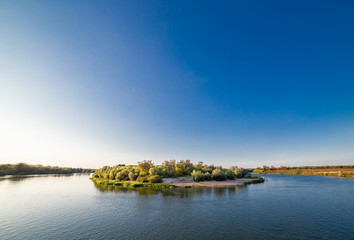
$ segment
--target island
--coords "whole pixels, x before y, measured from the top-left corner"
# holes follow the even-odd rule
[[[255,174],[278,174],[301,175],[315,175],[320,176],[343,177],[354,177],[354,165],[338,165],[334,166],[312,166],[294,167],[290,167],[282,166],[277,168],[273,166],[270,167],[268,166],[259,167],[253,170],[254,175]]]
[[[138,187],[161,188],[171,188],[182,187],[186,188],[197,187],[227,187],[244,185],[265,182],[264,178],[258,176],[254,176],[246,169],[235,167],[225,168],[218,166],[203,164],[203,161],[196,164],[191,163],[190,160],[182,160],[178,162],[174,160],[166,161],[160,165],[154,165],[151,160],[145,160],[135,165],[130,165],[120,164],[112,167],[108,166],[105,166],[95,171],[90,179],[96,184],[120,186],[125,187]]]

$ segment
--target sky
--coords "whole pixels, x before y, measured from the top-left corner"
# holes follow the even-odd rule
[[[0,5],[0,164],[24,162],[34,164],[97,168],[104,165],[133,164],[143,160],[152,160],[156,165],[171,159],[189,159],[195,163],[200,162],[224,166],[255,167],[266,165],[287,166],[354,164],[354,3],[350,1],[140,1],[131,0],[123,1],[39,1],[1,0]]]

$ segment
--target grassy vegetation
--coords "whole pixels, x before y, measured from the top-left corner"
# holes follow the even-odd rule
[[[265,179],[261,177],[255,177],[258,179],[250,181],[244,183],[245,185],[254,184],[261,183],[265,182]]]
[[[221,167],[217,167],[213,165],[207,165],[200,162],[197,164],[193,164],[188,160],[182,160],[178,162],[174,160],[166,161],[161,165],[155,165],[150,161],[144,161],[140,162],[136,165],[118,165],[111,167],[105,166],[95,171],[92,177],[93,181],[98,184],[122,184],[127,181],[131,181],[125,185],[128,187],[137,187],[141,186],[145,187],[158,186],[155,184],[161,184],[163,178],[171,178],[183,176],[192,176],[193,180],[197,182],[202,181],[209,181],[213,180],[220,181],[224,181],[228,179],[232,180],[239,178],[250,177],[249,172],[245,169],[234,167],[227,169]],[[144,184],[142,185],[131,185],[131,182]]]
[[[301,175],[315,175],[322,176],[345,177],[354,177],[354,165],[338,165],[336,166],[314,166],[294,167],[290,167],[282,166],[278,168],[273,167],[275,166],[267,167],[269,166],[263,166],[261,169],[260,167],[254,170],[253,173],[258,174],[278,174]]]
[[[0,165],[0,176],[9,175],[20,175],[41,174],[62,174],[83,173],[91,173],[95,171],[93,169],[71,168],[63,168],[56,166],[31,165],[30,165],[23,163],[19,163],[17,164],[4,164]]]
[[[128,182],[112,180],[100,180],[96,178],[90,178],[92,181],[99,185],[108,185],[119,186],[129,188],[136,188],[141,187],[159,189],[172,189],[176,187],[175,185],[166,184],[158,183],[144,183]]]

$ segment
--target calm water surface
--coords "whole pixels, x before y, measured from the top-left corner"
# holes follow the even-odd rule
[[[220,189],[202,188],[171,190],[152,190],[144,189],[132,190],[109,186],[96,186],[88,179],[89,175],[77,175],[67,176],[60,175],[0,178],[0,239],[196,239],[354,239],[354,179],[334,178],[307,176],[266,175],[267,182],[244,187]]]

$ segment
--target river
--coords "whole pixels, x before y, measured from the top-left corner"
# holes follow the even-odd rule
[[[0,177],[0,239],[112,239],[258,239],[354,239],[354,179],[312,176],[266,175],[267,182],[243,187],[223,188],[200,188],[169,190],[127,189],[110,186],[95,186],[86,174],[76,174],[74,175],[49,175],[18,177]]]

